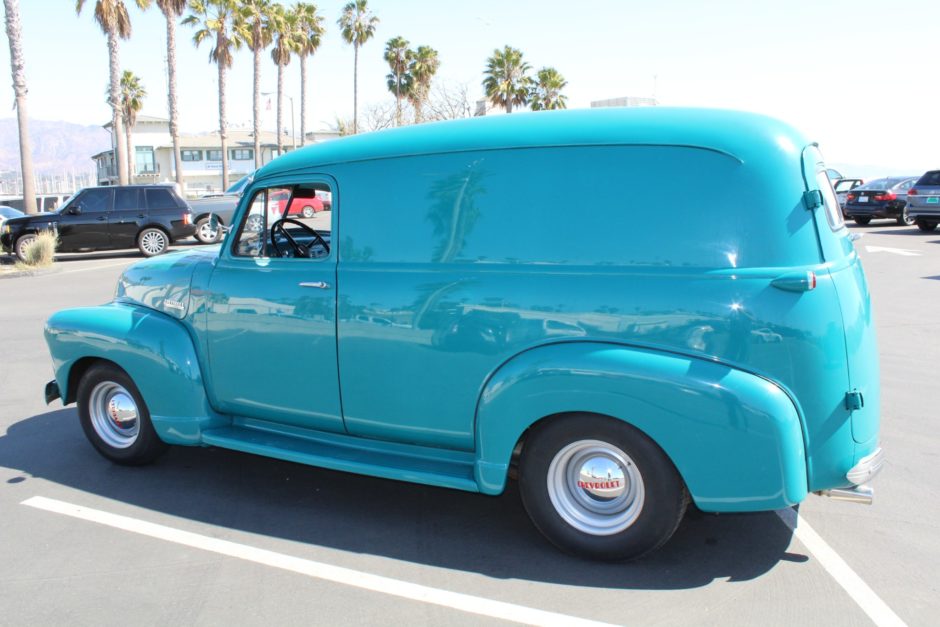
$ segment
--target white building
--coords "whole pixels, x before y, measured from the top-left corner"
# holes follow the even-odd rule
[[[611,107],[635,107],[658,106],[658,102],[655,98],[645,97],[621,97],[595,101],[590,102],[590,108]]]
[[[169,132],[169,120],[139,114],[131,136],[130,159],[132,170],[131,183],[176,182],[172,139]],[[184,186],[183,195],[192,197],[222,190],[222,160],[221,143],[217,133],[179,135]],[[250,130],[227,130],[230,184],[254,170],[254,137]],[[118,181],[116,160],[113,148],[93,156],[97,166],[97,184],[102,185],[115,185]],[[266,164],[277,156],[277,138],[274,132],[261,132],[261,164]],[[338,137],[338,132],[320,131],[307,134],[308,143],[317,143]],[[293,141],[286,135],[281,141],[285,152],[293,150]],[[110,131],[112,125],[108,123],[103,127]],[[112,133],[112,147],[115,140]]]

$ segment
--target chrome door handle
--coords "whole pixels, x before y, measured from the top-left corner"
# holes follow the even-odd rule
[[[329,289],[331,284],[321,281],[317,281],[315,282],[303,282],[299,283],[299,287],[305,287],[323,289]]]

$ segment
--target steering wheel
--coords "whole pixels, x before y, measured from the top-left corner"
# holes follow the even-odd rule
[[[326,252],[330,253],[330,247],[321,235],[308,225],[298,220],[291,218],[281,218],[273,223],[271,227],[271,243],[280,258],[286,256],[279,247],[277,235],[279,231],[285,238],[296,256],[301,257],[310,258],[313,246],[306,246],[296,241],[286,229],[285,224],[289,223],[299,227],[312,236],[315,244],[322,245]]]

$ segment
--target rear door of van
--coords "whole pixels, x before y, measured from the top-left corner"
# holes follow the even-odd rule
[[[803,168],[806,185],[806,206],[814,212],[821,250],[839,299],[845,337],[849,384],[845,397],[845,410],[851,412],[852,434],[855,442],[874,444],[878,434],[880,414],[879,361],[873,314],[868,286],[861,263],[844,222],[836,196],[826,172],[822,156],[815,145],[809,145],[803,151]]]

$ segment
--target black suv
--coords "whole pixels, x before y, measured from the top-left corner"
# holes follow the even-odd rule
[[[166,251],[171,242],[194,235],[195,229],[190,208],[177,194],[172,185],[132,185],[128,186],[94,187],[81,190],[56,211],[11,219],[5,222],[0,237],[0,248],[23,259],[25,246],[42,230],[56,231],[59,242],[57,250],[61,252],[130,248],[136,246],[147,258]]]

